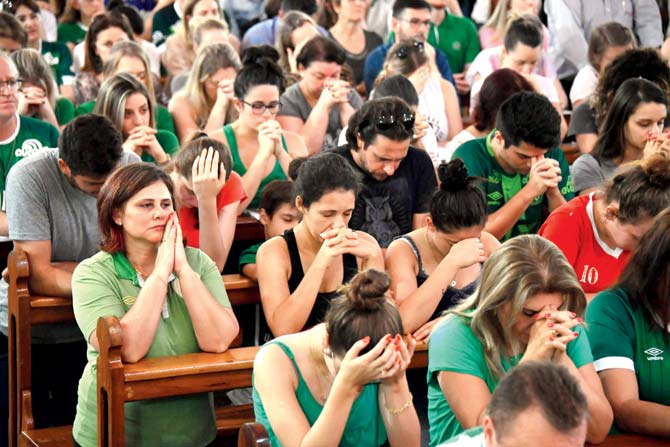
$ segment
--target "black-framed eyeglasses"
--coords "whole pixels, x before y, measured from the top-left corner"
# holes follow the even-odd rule
[[[261,102],[255,102],[251,103],[241,100],[242,103],[247,105],[251,107],[253,113],[257,115],[261,115],[265,113],[266,109],[270,111],[270,113],[275,114],[279,112],[282,108],[282,104],[278,101],[274,101],[268,104]]]
[[[396,49],[395,54],[399,59],[403,59],[407,57],[408,53],[415,47],[419,53],[423,54],[425,50],[424,42],[416,40],[409,44],[405,44]]]
[[[17,91],[21,88],[22,84],[22,80],[18,79],[12,79],[4,81],[0,81],[0,91],[2,91],[7,87],[12,91],[16,92]]]

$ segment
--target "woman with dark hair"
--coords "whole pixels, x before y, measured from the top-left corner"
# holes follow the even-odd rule
[[[480,284],[475,293],[451,310],[435,327],[429,340],[428,381],[428,417],[430,425],[430,445],[434,447],[454,436],[481,424],[493,392],[504,373],[518,364],[530,361],[550,361],[565,367],[580,385],[587,399],[589,417],[586,439],[596,444],[604,441],[612,423],[612,412],[594,368],[590,346],[581,324],[586,303],[583,292],[572,268],[555,245],[537,235],[521,235],[506,241],[487,259],[482,270]]]
[[[167,168],[175,186],[176,206],[188,246],[202,249],[215,263],[222,272],[233,241],[238,211],[247,198],[240,176],[232,170],[233,162],[228,148],[221,142],[201,134],[183,146],[175,156],[174,163]]]
[[[614,413],[616,428],[622,431],[639,433],[644,435],[666,437],[670,436],[670,383],[667,379],[670,375],[670,338],[667,331],[670,326],[670,239],[670,212],[667,208],[658,215],[651,229],[646,233],[615,286],[598,294],[588,306],[586,316],[589,338],[595,360],[594,364]]]
[[[351,69],[356,90],[365,96],[364,74],[364,65],[366,57],[372,50],[383,44],[382,38],[375,33],[364,28],[367,5],[364,1],[356,0],[326,0],[322,3],[331,3],[337,21],[328,30],[329,36],[340,45],[346,54],[346,63]]]
[[[599,77],[596,89],[590,100],[584,102],[574,109],[568,131],[568,136],[574,135],[579,149],[582,154],[592,152],[599,135],[599,129],[611,107],[613,99],[619,88],[626,80],[634,78],[642,78],[654,83],[670,98],[670,69],[665,61],[659,55],[658,51],[650,48],[644,49],[632,49],[617,57],[604,71]]]
[[[79,264],[72,275],[73,305],[76,320],[88,344],[88,362],[79,385],[77,412],[73,428],[73,436],[78,446],[91,447],[97,445],[97,395],[95,367],[99,348],[95,328],[100,317],[114,315],[120,319],[124,340],[120,355],[124,362],[133,363],[145,358],[200,352],[223,352],[229,347],[239,330],[218,270],[209,257],[199,250],[184,247],[179,221],[173,207],[173,185],[168,175],[152,164],[131,164],[119,169],[107,179],[98,196],[98,218],[102,239],[100,252]],[[206,446],[217,436],[212,395],[208,393],[169,399],[149,400],[126,404],[126,444],[131,445],[181,445]]]
[[[321,151],[334,148],[340,130],[347,124],[350,117],[362,104],[361,98],[350,86],[348,82],[340,79],[342,68],[346,58],[345,54],[337,44],[321,35],[313,38],[304,45],[297,58],[298,68],[302,79],[287,89],[281,96],[282,108],[279,112],[277,120],[284,129],[296,132],[303,137],[310,154],[315,154]]]
[[[626,165],[603,186],[587,195],[577,197],[554,211],[540,229],[539,234],[555,243],[562,251],[572,266],[589,300],[597,293],[611,286],[625,267],[631,253],[638,245],[640,240],[652,225],[655,216],[663,209],[670,206],[670,163],[664,155],[657,154]]]
[[[302,214],[303,220],[292,229],[285,231],[283,236],[270,239],[261,246],[257,255],[259,289],[264,312],[269,328],[275,336],[298,332],[322,322],[327,308],[337,295],[336,288],[350,281],[358,271],[373,268],[384,269],[384,262],[380,248],[374,238],[364,232],[351,230],[347,226],[354,208],[359,185],[359,178],[354,170],[343,157],[333,153],[325,153],[305,159],[300,167],[295,181],[296,207]]]
[[[525,77],[508,68],[502,68],[493,72],[484,80],[480,92],[480,99],[473,112],[473,123],[455,136],[447,145],[444,151],[446,159],[450,159],[453,154],[460,145],[468,141],[487,136],[495,127],[495,122],[498,110],[504,101],[516,93],[523,91],[534,91],[533,87]]]
[[[656,137],[662,132],[668,112],[668,97],[655,83],[639,78],[627,80],[619,87],[600,128],[598,139],[592,153],[581,155],[573,164],[570,169],[575,192],[581,195],[586,195],[595,190],[600,184],[609,179],[621,164],[641,159],[645,153],[655,150],[657,143]]]
[[[356,275],[348,286],[337,292],[323,322],[304,332],[283,336],[266,344],[259,352],[254,363],[253,384],[254,410],[257,420],[267,428],[273,447],[284,445],[327,445],[376,447],[386,445],[393,447],[418,447],[420,443],[420,427],[405,374],[416,344],[409,335],[407,344],[403,338],[404,330],[397,309],[388,295],[390,281],[388,275],[372,268]]]
[[[269,46],[247,48],[243,56],[243,66],[236,76],[234,83],[235,100],[234,104],[238,112],[237,120],[224,126],[222,130],[211,135],[228,145],[233,159],[233,168],[242,178],[245,191],[251,199],[243,204],[256,209],[264,186],[272,180],[283,180],[287,178],[289,164],[294,157],[307,155],[307,150],[301,137],[296,133],[283,130],[276,118],[277,114],[281,109],[280,97],[284,87],[283,73],[276,63],[278,55],[276,50]]]
[[[85,51],[84,64],[81,70],[75,77],[74,87],[75,105],[79,105],[95,99],[102,80],[103,65],[109,57],[114,44],[120,41],[133,39],[132,31],[125,17],[109,13],[96,16],[86,34],[85,41]]]
[[[440,189],[434,193],[426,226],[398,238],[389,247],[386,253],[386,265],[391,277],[391,287],[402,318],[404,328],[418,340],[425,340],[442,313],[475,292],[481,272],[481,265],[500,244],[495,237],[483,230],[488,215],[486,200],[482,191],[476,184],[477,179],[470,177],[461,159],[455,159],[448,163],[442,163],[438,169]]]
[[[581,68],[577,74],[570,89],[570,99],[573,109],[589,99],[596,89],[599,77],[614,59],[629,50],[637,47],[637,40],[631,29],[618,22],[607,22],[593,29],[590,36],[588,50],[588,64]]]

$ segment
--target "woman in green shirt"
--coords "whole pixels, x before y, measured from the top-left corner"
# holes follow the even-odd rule
[[[491,395],[502,375],[517,364],[529,361],[551,361],[565,366],[578,381],[587,397],[589,418],[587,440],[593,443],[600,443],[605,439],[613,420],[612,412],[594,368],[589,342],[581,327],[581,316],[586,306],[585,296],[572,267],[554,244],[536,235],[524,235],[513,238],[494,251],[484,264],[480,286],[474,294],[455,307],[434,329],[429,342],[428,387],[428,415],[430,426],[430,445],[435,446],[468,429],[481,425]]]
[[[145,86],[133,75],[126,73],[119,73],[106,80],[101,86],[93,112],[108,117],[122,135],[124,150],[135,153],[145,161],[163,164],[169,161],[171,156],[179,150],[179,142],[173,134],[166,131],[156,130],[155,105]]]
[[[124,362],[134,363],[144,358],[200,352],[224,352],[237,334],[239,329],[216,265],[198,249],[184,248],[180,225],[175,211],[172,181],[164,171],[150,164],[138,163],[120,168],[108,179],[98,195],[98,214],[103,250],[81,263],[73,273],[73,306],[76,320],[88,344],[88,361],[79,384],[77,412],[73,428],[73,438],[79,446],[92,447],[97,446],[97,393],[95,368],[99,347],[95,331],[98,318],[112,314],[120,319],[124,338],[121,355]],[[170,445],[207,446],[217,434],[212,394],[205,394],[135,402],[125,405],[126,445],[139,446]]]
[[[244,54],[243,67],[236,76],[233,88],[235,96],[234,105],[238,112],[238,119],[223,127],[223,135],[220,131],[211,135],[229,146],[233,160],[233,168],[242,178],[247,195],[253,198],[248,206],[257,209],[264,186],[272,180],[285,180],[288,176],[288,166],[294,156],[308,156],[305,144],[300,135],[282,129],[276,118],[281,106],[279,98],[283,90],[284,80],[281,68],[276,63],[279,57],[276,50],[268,46],[248,48]]]
[[[66,4],[65,10],[59,20],[58,33],[58,41],[66,44],[72,52],[75,45],[83,41],[90,25],[95,16],[105,11],[104,0],[68,0]]]
[[[669,258],[670,254],[670,214],[667,209],[659,214],[653,226],[644,236],[615,286],[598,294],[589,304],[586,315],[588,334],[592,347],[595,367],[603,384],[606,395],[613,408],[617,429],[654,436],[670,437],[670,340],[667,333],[670,323],[670,295],[667,287],[670,282]],[[670,172],[657,172],[655,180],[670,184]]]
[[[397,309],[387,294],[390,284],[389,276],[377,270],[369,270],[356,275],[338,298],[333,301],[326,315],[325,322],[306,331],[281,337],[265,345],[259,352],[254,363],[253,384],[254,409],[257,420],[267,427],[273,447],[286,446],[357,446],[374,447],[384,445],[408,447],[420,446],[420,425],[412,401],[405,374],[416,344],[410,335],[407,345],[402,337],[404,331]]]

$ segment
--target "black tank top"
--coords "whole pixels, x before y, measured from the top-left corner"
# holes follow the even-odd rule
[[[437,307],[430,318],[429,321],[438,317],[446,310],[452,307],[463,299],[473,294],[478,286],[479,278],[461,289],[456,288],[450,285],[446,289]],[[417,287],[419,287],[427,280],[428,276],[423,269],[421,257],[418,248],[412,238],[408,234],[400,237],[403,239],[409,244],[417,259],[418,265],[418,273],[416,277]]]
[[[291,275],[288,281],[289,290],[292,293],[297,289],[304,276],[304,273],[296,240],[293,229],[289,229],[284,232],[283,237],[286,242],[290,257],[291,267]],[[315,301],[308,318],[302,330],[304,330],[323,322],[327,310],[332,300],[338,296],[336,291],[330,292],[318,292]],[[343,284],[348,283],[358,272],[358,266],[356,258],[354,255],[347,253],[342,256],[343,266]]]

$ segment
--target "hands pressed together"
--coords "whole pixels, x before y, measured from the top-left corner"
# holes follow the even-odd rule
[[[140,125],[131,130],[123,145],[124,150],[141,155],[142,152],[146,152],[155,159],[156,163],[163,163],[168,162],[169,158],[156,138],[157,130],[149,126],[144,125]]]
[[[575,327],[583,323],[583,319],[579,317],[573,312],[547,309],[543,309],[533,317],[536,321],[531,328],[528,344],[522,360],[554,360],[559,356],[565,354],[568,344],[579,336],[579,332],[575,331]]]
[[[558,186],[562,180],[561,169],[558,161],[551,158],[542,157],[533,157],[528,181],[528,185],[537,196],[541,195],[552,189],[557,190]]]
[[[327,266],[334,257],[347,253],[365,259],[376,256],[379,250],[377,246],[369,241],[360,237],[357,232],[345,226],[336,228],[332,228],[320,234],[320,237],[324,240],[317,255],[317,259],[321,259]]]
[[[337,105],[343,104],[347,104],[349,100],[348,98],[351,87],[347,81],[341,80],[336,80],[327,82],[322,92],[318,102],[321,103],[329,109]]]
[[[172,211],[166,222],[166,224],[156,258],[153,274],[156,274],[166,285],[170,275],[173,271],[179,277],[191,270],[186,257],[182,232],[176,211]]]

